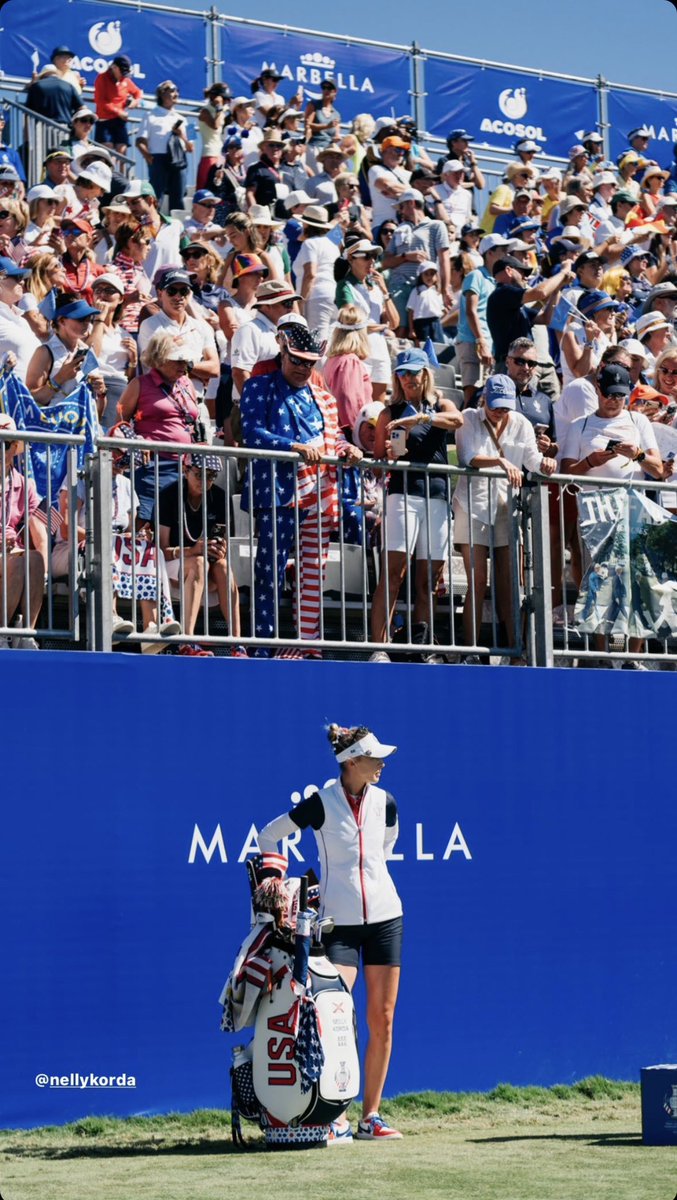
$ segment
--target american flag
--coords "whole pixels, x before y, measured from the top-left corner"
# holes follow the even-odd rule
[[[33,515],[48,529],[53,538],[62,530],[65,522],[57,508],[53,504],[47,511],[47,501],[43,498]]]

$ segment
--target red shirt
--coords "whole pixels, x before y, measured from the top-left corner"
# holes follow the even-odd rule
[[[80,297],[90,305],[95,306],[92,288],[93,280],[98,276],[105,273],[106,268],[98,264],[85,256],[77,266],[66,252],[61,261],[66,273],[66,281],[63,285],[64,292]]]
[[[96,77],[94,88],[94,92],[97,116],[99,120],[109,120],[115,118],[126,118],[127,112],[126,98],[130,96],[141,100],[142,92],[129,76],[124,76],[119,80],[115,80],[108,69]]]

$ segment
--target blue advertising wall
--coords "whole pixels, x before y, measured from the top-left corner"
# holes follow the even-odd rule
[[[426,124],[428,133],[445,138],[451,128],[462,127],[470,131],[477,142],[508,149],[523,136],[535,140],[544,154],[566,157],[572,144],[583,131],[595,129],[597,121],[597,92],[594,86],[496,68],[438,58],[429,54],[425,67],[426,102]]]
[[[3,958],[0,1017],[4,1043],[0,1127],[62,1122],[92,1113],[149,1113],[229,1105],[229,1050],[247,1035],[222,1035],[217,998],[248,925],[248,892],[242,860],[255,848],[256,829],[336,774],[323,727],[326,722],[366,723],[399,747],[382,780],[399,800],[401,831],[391,868],[406,909],[404,963],[388,1094],[421,1089],[488,1089],[500,1082],[549,1085],[597,1073],[633,1080],[648,1062],[675,1061],[674,851],[677,822],[669,741],[656,741],[653,714],[670,712],[675,682],[667,674],[400,666],[391,665],[174,659],[15,652],[2,656],[0,723],[3,732],[0,930]],[[40,1076],[73,1076],[133,1076],[135,1087],[41,1086]],[[313,835],[304,835],[290,869],[300,873],[315,860]]]
[[[88,85],[93,85],[97,74],[105,70],[116,54],[125,53],[133,62],[132,77],[143,91],[152,93],[159,82],[168,78],[175,81],[183,97],[201,99],[206,77],[206,22],[200,13],[170,13],[103,3],[99,0],[29,0],[10,0],[3,10],[3,32],[0,41],[0,68],[6,74],[29,78],[34,70],[40,70],[47,64],[56,45],[67,45],[77,55],[73,65],[85,78]]]
[[[360,113],[369,112],[375,115],[403,115],[410,111],[410,65],[408,52],[326,39],[320,36],[226,23],[221,24],[221,44],[222,72],[235,94],[249,95],[251,83],[265,67],[275,67],[284,77],[278,90],[289,101],[299,87],[303,89],[305,101],[321,99],[321,80],[331,76],[339,86],[336,106],[344,122]]]
[[[613,85],[608,96],[611,153],[614,160],[629,144],[627,135],[633,129],[646,125],[650,129],[651,139],[647,152],[648,156],[655,159],[664,167],[673,166],[673,150],[677,144],[677,97],[635,92]]]

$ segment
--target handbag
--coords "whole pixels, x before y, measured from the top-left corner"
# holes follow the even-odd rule
[[[184,144],[182,140],[176,132],[172,131],[169,136],[167,144],[167,156],[169,165],[176,169],[185,169],[187,165],[187,156]]]

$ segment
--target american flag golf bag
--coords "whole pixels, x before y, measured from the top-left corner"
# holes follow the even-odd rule
[[[235,1047],[231,1072],[233,1087],[233,1140],[242,1142],[240,1118],[258,1121],[271,1148],[326,1146],[330,1123],[340,1117],[359,1092],[360,1078],[354,1005],[349,990],[322,950],[316,919],[317,889],[307,888],[307,879],[282,879],[282,856],[266,855],[247,863],[253,895],[254,925],[239,952],[220,999],[223,1006],[222,1029],[233,1032],[253,1025],[254,1037],[248,1045]],[[270,859],[280,859],[272,873]]]

